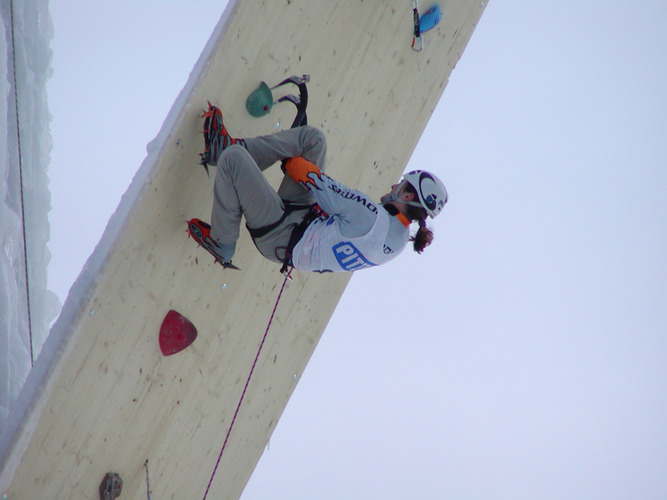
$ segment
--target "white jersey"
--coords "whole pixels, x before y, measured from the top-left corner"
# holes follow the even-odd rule
[[[369,197],[362,192],[348,188],[321,172],[313,164],[307,171],[296,172],[288,166],[287,170],[291,177],[311,192],[317,203],[327,214],[316,219],[309,225],[304,234],[292,251],[292,264],[298,270],[305,271],[328,272],[355,271],[387,262],[397,256],[405,247],[409,238],[409,228],[396,217],[389,214],[383,206],[370,201]]]

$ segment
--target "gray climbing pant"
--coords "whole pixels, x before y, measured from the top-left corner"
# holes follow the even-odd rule
[[[229,147],[219,156],[214,184],[214,199],[211,220],[211,236],[221,244],[236,242],[239,236],[241,216],[245,216],[246,226],[253,231],[274,224],[283,217],[285,210],[284,200],[301,205],[310,205],[314,203],[313,195],[286,175],[276,192],[261,173],[275,163],[284,159],[301,156],[318,166],[321,171],[325,170],[326,138],[320,130],[310,126],[305,126],[245,140],[245,148],[238,144]],[[293,230],[302,221],[309,208],[291,211],[280,224],[263,236],[254,238],[255,245],[263,256],[275,262],[282,263],[285,258],[285,252]]]

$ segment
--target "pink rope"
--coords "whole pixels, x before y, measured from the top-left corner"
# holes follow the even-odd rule
[[[266,339],[276,311],[283,292],[288,279],[291,279],[289,271],[286,275],[276,301],[262,340],[257,352],[251,369],[245,384],[244,388],[228,430],[222,447],[204,495],[203,500],[206,500],[212,483],[220,463],[238,414],[257,363],[259,357]]]

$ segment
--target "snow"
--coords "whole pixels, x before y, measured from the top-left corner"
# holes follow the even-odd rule
[[[192,72],[188,81],[173,105],[157,136],[147,147],[147,155],[109,222],[101,239],[72,287],[59,315],[60,304],[55,294],[46,288],[47,267],[50,257],[47,245],[49,238],[48,212],[50,208],[48,184],[48,168],[51,145],[46,87],[51,71],[51,54],[49,43],[53,36],[47,0],[14,0],[14,15],[21,152],[23,173],[25,216],[22,212],[15,111],[10,7],[4,1],[0,7],[3,22],[0,26],[0,48],[7,56],[0,59],[1,84],[0,110],[6,118],[0,129],[0,150],[7,151],[0,167],[6,182],[0,185],[0,236],[3,250],[0,256],[0,279],[6,299],[0,307],[0,461],[0,492],[11,478],[44,402],[39,395],[48,390],[48,385],[57,371],[77,322],[86,312],[82,310],[126,221],[146,185],[162,149],[205,68],[208,57],[238,2],[229,3]],[[24,216],[27,223],[27,255],[30,290],[31,328],[28,321],[22,222]],[[30,348],[30,328],[32,332],[33,357]],[[49,324],[58,317],[49,332]]]
[[[12,43],[11,2],[3,2],[0,8],[2,19],[0,26],[0,49],[5,56],[0,58],[0,112],[5,118],[0,126],[0,150],[5,152],[0,162],[0,168],[4,182],[0,183],[0,239],[2,243],[0,258],[0,281],[5,299],[0,305],[0,429],[4,430],[9,412],[31,368],[31,342],[34,357],[38,354],[48,332],[49,323],[57,313],[59,305],[56,295],[46,289],[46,271],[50,256],[47,246],[49,235],[48,213],[50,206],[47,175],[51,143],[46,88],[46,84],[51,73],[51,53],[49,48],[52,32],[47,0],[14,2],[14,22],[15,44]],[[20,163],[17,131],[16,95],[18,99],[20,142]],[[25,236],[26,246],[24,251],[23,219],[27,221]],[[14,84],[14,51],[16,55],[16,88]],[[26,286],[26,273],[29,279],[29,302]],[[29,264],[26,272],[25,255]],[[29,322],[28,303],[31,312]]]

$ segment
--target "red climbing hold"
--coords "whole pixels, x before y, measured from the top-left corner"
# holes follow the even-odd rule
[[[170,310],[166,315],[160,328],[159,339],[160,348],[163,355],[167,356],[175,354],[185,349],[193,343],[197,336],[197,330],[190,320],[174,310]]]

